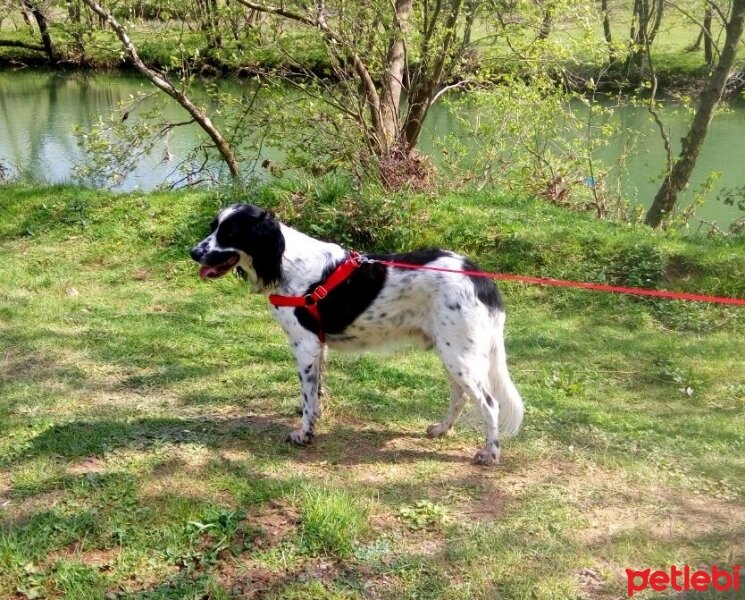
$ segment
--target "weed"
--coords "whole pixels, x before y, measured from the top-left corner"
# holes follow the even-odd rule
[[[685,395],[692,395],[695,391],[699,391],[703,384],[703,380],[696,373],[691,367],[682,367],[674,363],[672,359],[668,358],[659,358],[655,360],[656,374],[659,379],[666,382],[671,383],[678,387]]]
[[[304,495],[301,513],[301,546],[309,555],[326,555],[342,559],[349,557],[353,554],[358,541],[367,529],[367,511],[359,505],[348,492],[336,490],[319,490],[309,492]]]
[[[412,530],[422,529],[441,525],[447,522],[449,518],[446,509],[442,506],[438,505],[427,500],[420,500],[413,506],[403,506],[398,509],[399,518]]]

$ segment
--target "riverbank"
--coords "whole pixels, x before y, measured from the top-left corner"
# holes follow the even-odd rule
[[[278,75],[298,80],[312,76],[334,81],[337,75],[318,36],[306,30],[291,27],[267,43],[245,40],[237,41],[224,35],[219,47],[210,44],[203,32],[169,27],[159,22],[139,21],[137,27],[130,29],[130,36],[145,64],[165,70],[184,71],[203,77],[226,76],[248,77]],[[70,35],[65,27],[51,27],[58,59],[53,65],[28,30],[0,30],[0,40],[17,46],[0,46],[0,68],[50,67],[66,70],[133,72],[134,68],[123,56],[118,41],[110,31],[100,30],[88,35],[84,43]],[[651,52],[657,78],[657,90],[659,94],[688,93],[698,90],[709,73],[702,52],[691,50],[691,42],[697,35],[697,26],[678,23],[662,32]],[[552,70],[557,83],[579,91],[617,92],[635,94],[648,88],[641,75],[629,72],[625,65],[625,57],[622,51],[612,62],[581,54],[556,60]],[[468,60],[459,70],[457,82],[471,79],[498,83],[506,77],[530,76],[523,58],[515,57],[508,45],[495,45],[481,47],[477,44]],[[726,97],[738,97],[745,83],[737,80],[725,91]],[[622,39],[627,29],[622,20],[614,24],[615,39]],[[745,66],[745,50],[741,50],[740,67]]]
[[[201,282],[187,253],[220,205],[233,199],[226,191],[114,194],[65,186],[0,188],[0,348],[0,597],[147,597],[379,598],[526,598],[562,600],[625,596],[625,568],[742,564],[745,554],[745,461],[738,449],[745,444],[744,311],[503,283],[507,312],[507,346],[511,371],[528,409],[520,436],[503,442],[502,464],[492,471],[472,466],[469,461],[482,436],[477,412],[469,409],[452,437],[428,441],[422,432],[447,409],[447,383],[432,353],[400,351],[392,356],[329,354],[326,407],[313,447],[293,449],[280,441],[296,419],[297,379],[290,351],[266,304],[235,277]],[[262,203],[304,230],[365,250],[441,244],[469,254],[487,269],[745,295],[743,240],[684,239],[654,231],[601,222],[542,203],[487,194],[338,198],[328,188],[287,185],[242,192],[234,197]]]
[[[0,71],[0,103],[5,109],[0,118],[0,164],[8,168],[3,175],[36,182],[69,181],[79,175],[75,167],[92,164],[99,158],[82,146],[75,130],[88,131],[120,105],[151,87],[142,77],[118,73],[57,72],[27,69],[15,72]],[[595,174],[605,173],[603,187],[608,202],[623,199],[629,215],[647,208],[658,187],[665,160],[663,144],[646,106],[598,95],[592,109],[597,112],[611,106],[615,114],[610,119],[599,115],[594,123],[604,122],[617,133],[593,155]],[[726,192],[740,188],[740,158],[745,137],[745,104],[732,102],[730,109],[715,116],[688,189],[681,194],[681,209],[694,200],[701,201],[689,222],[691,234],[702,234],[714,228],[725,231],[744,214],[739,209],[724,202]],[[469,169],[467,156],[479,157],[481,141],[462,128],[464,122],[488,118],[477,106],[470,105],[469,94],[450,98],[458,103],[438,102],[431,109],[421,137],[420,151],[430,158],[444,187],[470,187],[460,166]],[[134,170],[116,183],[120,192],[135,189],[150,190],[180,179],[175,169],[204,138],[196,124],[177,128],[147,156],[141,159]],[[253,107],[261,110],[266,107],[279,118],[271,133],[266,133],[260,154],[251,153],[241,165],[246,176],[265,180],[270,173],[261,166],[264,159],[277,166],[285,164],[285,151],[291,147],[281,120],[288,115],[278,107],[293,106],[298,94],[289,84],[284,88],[264,86]],[[671,101],[660,105],[658,112],[674,144],[686,134],[691,117],[685,104]],[[573,144],[572,131],[583,137],[587,107],[578,101],[559,104],[553,115],[560,124],[565,115],[578,117],[578,131],[561,125],[553,129],[562,144]],[[221,78],[218,89],[228,98],[238,99],[255,89],[254,82],[233,78]],[[142,111],[158,108],[171,123],[183,121],[183,111],[173,102],[160,102],[155,97],[139,106]],[[543,190],[518,183],[527,179],[516,169],[513,177],[505,173],[499,185],[538,194]],[[563,169],[577,186],[572,192],[583,192],[583,181],[589,174],[585,164]],[[194,82],[193,97],[200,102],[207,100],[203,82]],[[463,156],[448,153],[453,140],[463,144]],[[706,182],[714,171],[721,174],[714,180]],[[295,130],[292,140],[302,140]],[[134,125],[139,120],[130,118],[128,123]],[[517,115],[527,107],[516,107]],[[531,129],[523,119],[521,127]],[[335,175],[337,182],[345,178]]]

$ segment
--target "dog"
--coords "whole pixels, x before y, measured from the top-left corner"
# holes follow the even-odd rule
[[[326,346],[350,352],[399,343],[414,343],[436,351],[446,371],[450,386],[450,407],[442,421],[427,428],[428,437],[449,435],[469,396],[480,408],[486,427],[485,445],[475,454],[474,462],[481,465],[496,465],[500,455],[499,434],[516,435],[522,423],[524,411],[522,399],[509,375],[504,344],[505,314],[501,295],[493,281],[467,274],[403,268],[378,262],[391,261],[433,269],[476,271],[476,264],[450,251],[426,248],[403,254],[381,255],[367,254],[355,259],[339,245],[317,240],[280,222],[272,213],[251,204],[237,204],[222,210],[210,224],[210,233],[192,248],[191,257],[200,265],[199,274],[204,279],[221,277],[234,269],[273,302],[279,294],[299,300],[300,304],[272,306],[271,310],[290,341],[296,360],[301,385],[302,419],[300,427],[289,434],[287,441],[301,445],[311,443],[321,410],[322,374]],[[335,272],[352,260],[352,265],[343,280],[327,291]]]

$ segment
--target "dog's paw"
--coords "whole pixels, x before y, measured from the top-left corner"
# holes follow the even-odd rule
[[[426,433],[429,438],[434,438],[446,436],[450,435],[452,432],[452,428],[448,428],[441,423],[436,423],[431,425],[427,428]]]
[[[291,432],[286,438],[286,442],[301,446],[309,445],[311,442],[314,436],[312,432],[303,430],[302,429],[298,429]]]
[[[499,448],[492,449],[482,448],[474,455],[474,463],[483,466],[494,466],[498,464],[500,455],[500,451]]]

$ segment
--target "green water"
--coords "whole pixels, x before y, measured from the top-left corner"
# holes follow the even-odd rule
[[[2,71],[0,75],[0,161],[28,172],[38,179],[50,181],[70,180],[75,165],[85,161],[86,157],[73,134],[74,125],[89,127],[120,101],[141,90],[149,90],[149,85],[135,76],[116,74],[61,74],[33,71]],[[682,197],[682,204],[690,202],[695,188],[704,182],[713,170],[721,174],[705,204],[696,211],[701,218],[725,226],[743,213],[715,199],[719,190],[745,185],[743,162],[745,155],[745,104],[740,104],[716,117],[711,127],[689,188]],[[622,106],[616,109],[614,117],[621,131],[597,157],[611,165],[629,144],[629,136],[634,139],[632,149],[622,167],[617,169],[623,195],[642,205],[649,204],[659,184],[659,177],[664,167],[664,150],[658,133],[645,107]],[[121,185],[120,189],[153,189],[172,176],[174,166],[203,134],[195,127],[176,129],[168,142],[168,150],[173,160],[165,161],[165,146],[161,145],[150,157],[144,157],[139,166]],[[456,121],[443,104],[432,108],[422,139],[422,148],[431,148],[436,140],[458,129]],[[691,114],[672,102],[664,110],[662,115],[677,152],[680,138],[686,133]],[[217,82],[221,90],[233,93],[245,93],[249,84],[240,80],[228,79]],[[175,120],[183,120],[185,113],[176,104],[167,106],[165,113]],[[268,140],[262,157],[277,158],[277,152]]]

